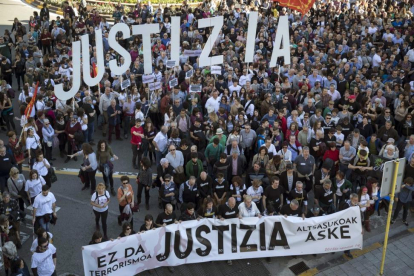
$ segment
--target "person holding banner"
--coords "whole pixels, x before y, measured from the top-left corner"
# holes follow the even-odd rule
[[[279,178],[280,177],[276,176],[271,180],[271,185],[266,188],[262,198],[263,206],[264,210],[266,210],[268,205],[272,205],[276,213],[279,213],[281,206],[282,208],[283,201],[283,197],[284,191],[283,187],[279,185]]]

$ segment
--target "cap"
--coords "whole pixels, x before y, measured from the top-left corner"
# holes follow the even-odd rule
[[[389,138],[387,141],[387,143],[393,143],[396,141],[392,138]]]
[[[50,123],[49,119],[44,119],[43,122],[45,124],[49,124]]]
[[[349,99],[356,99],[356,96],[355,95],[351,95],[350,94]]]
[[[214,108],[210,106],[207,108],[207,112],[210,113],[214,112]]]
[[[345,58],[341,60],[343,61],[341,62],[346,63],[347,61],[347,59]]]
[[[223,130],[220,128],[218,128],[216,132],[216,135],[223,134]]]

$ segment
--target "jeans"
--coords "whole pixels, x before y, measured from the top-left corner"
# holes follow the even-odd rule
[[[111,172],[108,177],[107,177],[103,171],[102,170],[103,179],[106,187],[108,190],[108,180],[111,188],[115,187],[113,185],[113,173]]]
[[[0,176],[0,186],[1,192],[2,194],[5,190],[7,186],[7,179],[10,177],[7,175],[5,176]]]
[[[160,161],[163,157],[163,155],[161,151],[155,150],[156,162],[157,165],[160,164]]]
[[[137,145],[131,144],[133,156],[132,158],[132,162],[133,166],[139,165],[141,163],[139,163],[142,158],[143,152],[141,148],[140,149],[140,150],[137,149]],[[138,157],[138,161],[137,159]]]
[[[91,142],[93,141],[94,127],[95,126],[94,122],[88,122],[87,136],[85,136],[86,140],[86,142]]]
[[[102,227],[104,235],[105,238],[107,235],[107,224],[108,210],[104,211],[105,212],[100,212],[93,210],[93,211],[95,215],[95,220],[97,229],[99,226],[99,220],[101,220]]]
[[[43,216],[41,217],[36,217],[38,226],[36,230],[35,228],[35,232],[37,232],[38,228],[41,227],[47,231],[48,233],[49,231],[49,224],[51,223],[47,222],[47,224],[44,220]],[[51,219],[52,214],[49,214],[47,215],[50,216]],[[36,229],[36,225],[35,223],[35,227]]]
[[[138,201],[138,206],[141,202],[142,194],[143,189],[145,192],[145,204],[149,204],[149,197],[150,199],[149,191],[150,186],[147,186],[144,185],[140,183],[138,183],[138,193],[137,197]],[[146,188],[148,187],[148,189]]]
[[[396,209],[395,209],[393,217],[393,220],[396,220],[398,217],[399,211],[400,213],[401,208],[403,208],[403,221],[406,221],[408,215],[408,211],[409,203],[410,202],[404,203],[399,200],[398,200]]]
[[[130,133],[131,128],[130,125],[131,119],[134,117],[128,116],[124,116],[123,121],[123,125],[124,135],[128,135],[126,134]]]
[[[11,111],[6,114],[2,114],[2,117],[6,125],[7,129],[7,131],[15,130],[14,115],[13,111]]]
[[[92,171],[86,171],[84,172],[85,180],[85,187],[91,187],[91,190],[94,191],[96,190],[96,180],[95,176],[96,174],[96,170]]]
[[[115,127],[115,131],[116,139],[119,139],[120,137],[120,124],[118,123],[115,125],[109,125],[108,137],[108,141],[109,143],[112,139],[112,133]]]

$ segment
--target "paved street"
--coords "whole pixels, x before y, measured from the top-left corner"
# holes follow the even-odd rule
[[[51,190],[57,198],[58,214],[59,219],[56,226],[52,226],[51,231],[54,235],[54,243],[57,249],[58,262],[57,267],[58,275],[69,273],[83,275],[83,270],[81,250],[82,246],[88,244],[95,229],[94,217],[90,203],[90,192],[81,190],[82,186],[77,174],[81,163],[81,158],[76,162],[72,160],[66,165],[58,155],[59,153],[55,148],[54,155],[58,160],[54,162],[57,172],[58,182],[54,183]],[[345,262],[342,252],[333,254],[326,254],[315,257],[311,256],[285,257],[275,259],[269,264],[257,259],[232,262],[234,266],[229,266],[224,262],[187,265],[178,267],[174,275],[195,275],[199,276],[208,275],[277,275],[288,276],[295,275],[289,268],[303,261],[310,269],[323,265],[335,264],[339,258]],[[386,275],[410,275],[414,274],[413,258],[414,236],[410,235],[392,242],[389,247]],[[347,263],[336,266],[323,271],[317,275],[374,275],[379,271],[378,258],[382,249],[378,248]],[[27,24],[29,17],[35,9],[17,0],[0,0],[1,13],[0,22],[0,31],[2,35],[5,29],[11,29],[11,24],[14,18],[18,17],[22,23]],[[118,172],[115,176],[115,189],[120,186],[119,175],[126,174],[131,174],[131,183],[136,191],[134,170],[131,164],[131,153],[129,141],[114,141],[111,146],[114,152],[120,159],[114,163],[114,170]],[[364,234],[364,247],[377,244],[382,242],[385,223],[385,212],[380,217],[375,214],[372,218],[372,232]],[[117,200],[113,199],[110,204],[108,222],[108,233],[110,238],[116,238],[121,231],[117,223],[118,209]],[[19,254],[30,265],[31,255],[29,251],[32,240],[32,225],[26,223],[22,228],[23,248],[19,250]],[[157,208],[157,190],[151,190],[150,211],[143,211],[134,214],[134,224],[137,229],[143,222],[143,217],[149,213],[156,217],[161,210]],[[408,228],[398,220],[392,227],[390,235],[394,237]],[[152,271],[152,275],[169,275],[168,269],[163,268]],[[7,141],[6,132],[0,132],[0,139]],[[103,137],[98,130],[95,135],[95,142]],[[414,227],[413,217],[410,213],[410,227]],[[16,116],[18,111],[16,99],[15,104]],[[354,274],[350,274],[350,264],[353,269]],[[102,178],[98,176],[97,181],[102,183]],[[148,271],[142,275],[149,275]],[[31,221],[29,215],[27,221]],[[405,274],[408,270],[411,274]],[[401,261],[395,262],[396,258]]]

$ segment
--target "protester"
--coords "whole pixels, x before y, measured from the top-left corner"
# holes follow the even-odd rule
[[[89,143],[86,143],[82,144],[82,150],[75,153],[71,155],[67,155],[71,158],[78,156],[83,155],[83,163],[81,167],[82,173],[83,177],[84,175],[85,182],[84,187],[83,185],[82,190],[86,190],[90,188],[91,188],[91,193],[92,195],[95,191],[96,187],[96,179],[95,177],[98,166],[97,159],[96,155],[91,146]]]
[[[99,183],[96,188],[96,192],[92,194],[91,200],[91,204],[93,207],[93,211],[95,215],[96,231],[100,231],[99,219],[100,220],[101,220],[104,236],[103,240],[106,241],[108,240],[107,231],[108,206],[110,201],[110,196],[103,183]]]
[[[35,197],[33,204],[33,223],[35,226],[35,233],[39,227],[43,228],[47,231],[49,231],[49,224],[56,221],[57,217],[56,212],[56,200],[54,194],[50,192],[50,186],[44,185],[40,194]]]

